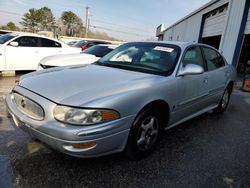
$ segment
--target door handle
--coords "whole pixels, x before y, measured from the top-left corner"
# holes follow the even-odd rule
[[[204,78],[203,81],[203,83],[208,83],[208,78]]]

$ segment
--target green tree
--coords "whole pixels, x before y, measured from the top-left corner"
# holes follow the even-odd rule
[[[62,14],[61,19],[63,23],[66,27],[66,35],[71,36],[81,35],[81,30],[83,30],[83,26],[81,18],[80,18],[74,13],[70,11],[64,11]]]
[[[13,22],[8,22],[5,26],[1,26],[0,28],[6,30],[16,31],[20,31],[20,28],[16,26]]]
[[[44,8],[41,8],[37,10],[38,20],[39,29],[42,30],[47,30],[52,31],[53,27],[54,29],[55,23],[55,19],[53,14],[51,10],[47,7],[42,7]]]
[[[9,22],[6,24],[7,30],[15,31],[19,31],[20,30],[13,22]]]
[[[29,12],[24,14],[23,18],[22,16],[22,21],[19,23],[24,26],[24,29],[30,32],[34,32],[38,30],[38,24],[40,21],[40,17],[36,9],[32,8],[33,9],[29,9]]]
[[[29,12],[24,14],[23,18],[22,16],[22,21],[19,23],[22,24],[24,26],[25,30],[26,30],[30,32],[35,32],[39,30],[47,30],[52,31],[55,25],[55,19],[51,10],[47,7],[43,7],[39,9],[33,9],[35,8],[29,9]]]

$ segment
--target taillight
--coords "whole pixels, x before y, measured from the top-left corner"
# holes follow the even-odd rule
[[[86,44],[82,46],[81,49],[83,51],[88,48],[87,44]]]

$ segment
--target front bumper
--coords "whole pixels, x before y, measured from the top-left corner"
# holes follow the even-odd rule
[[[109,154],[123,151],[126,145],[130,127],[133,121],[135,116],[131,116],[123,118],[110,122],[96,125],[92,126],[77,126],[60,123],[53,118],[52,111],[56,104],[36,94],[21,87],[16,86],[15,90],[21,94],[35,101],[42,106],[45,111],[45,117],[43,121],[37,121],[30,118],[21,112],[17,108],[14,100],[9,93],[6,97],[6,102],[7,108],[12,117],[13,123],[15,125],[31,135],[57,150],[70,155],[80,157],[96,157]],[[75,148],[71,145],[77,144],[81,144],[84,143],[95,143],[97,144],[93,147],[83,149]]]

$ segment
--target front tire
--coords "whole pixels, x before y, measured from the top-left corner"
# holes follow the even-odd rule
[[[149,109],[145,111],[144,111],[138,115],[130,131],[128,139],[126,148],[125,149],[125,154],[131,159],[135,160],[139,160],[146,157],[147,156],[156,148],[161,132],[161,126],[162,128],[161,121],[159,116],[153,109]]]

